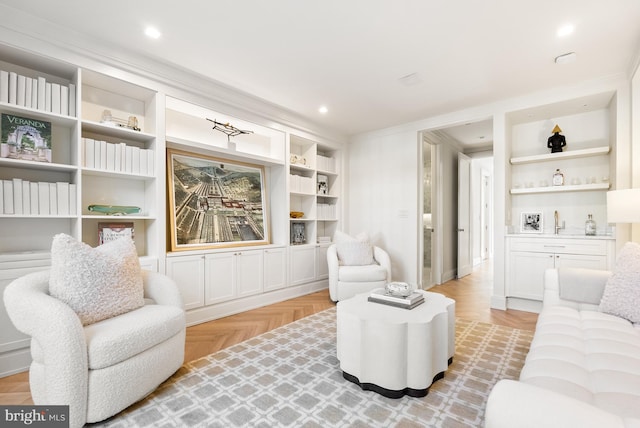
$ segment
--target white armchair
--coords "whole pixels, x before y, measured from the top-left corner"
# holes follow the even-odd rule
[[[149,394],[178,369],[183,364],[185,337],[185,316],[179,291],[173,280],[159,273],[143,271],[145,305],[127,313],[84,326],[75,312],[67,305],[49,294],[49,270],[25,275],[8,285],[4,294],[4,301],[9,317],[19,331],[31,336],[31,354],[33,359],[29,375],[32,399],[36,405],[69,405],[70,427],[80,427],[87,423],[98,422],[114,415]]]
[[[329,291],[331,300],[336,301],[344,300],[357,294],[367,292],[377,288],[384,288],[387,283],[391,280],[391,264],[389,256],[384,250],[377,246],[373,246],[373,253],[374,263],[365,265],[348,265],[342,264],[338,257],[337,246],[334,244],[327,249],[327,258],[329,274]]]

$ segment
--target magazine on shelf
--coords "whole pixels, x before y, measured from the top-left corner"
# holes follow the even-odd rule
[[[0,121],[1,134],[0,141],[0,157],[24,160],[44,162],[51,163],[51,123],[46,121],[22,117],[10,114],[2,113]]]

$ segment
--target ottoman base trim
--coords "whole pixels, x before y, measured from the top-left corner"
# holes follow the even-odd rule
[[[435,375],[429,387],[422,389],[405,388],[400,390],[391,390],[372,383],[361,383],[357,377],[343,371],[343,377],[347,380],[361,387],[362,390],[367,390],[375,392],[387,398],[396,399],[401,398],[406,395],[412,397],[420,398],[421,397],[425,397],[428,393],[431,385],[438,380],[444,378],[445,372],[441,372]],[[448,365],[452,364],[453,358],[452,356],[448,361]]]

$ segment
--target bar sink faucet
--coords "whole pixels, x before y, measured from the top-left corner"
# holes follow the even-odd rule
[[[564,224],[561,226],[560,227],[559,220],[559,214],[557,210],[555,210],[554,213],[554,219],[555,223],[554,230],[555,235],[558,235],[560,229],[564,229]]]

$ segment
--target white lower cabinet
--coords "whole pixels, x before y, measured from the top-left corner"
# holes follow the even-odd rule
[[[317,258],[316,253],[316,247],[312,245],[302,245],[300,246],[290,247],[289,256],[290,254],[290,271],[291,285],[296,285],[314,281],[316,277],[316,262]]]
[[[264,291],[270,291],[280,289],[286,287],[287,283],[286,270],[286,249],[284,248],[265,249],[264,256]]]
[[[234,253],[217,253],[204,256],[204,276],[205,280],[204,293],[205,306],[233,299],[236,295],[235,257]]]
[[[176,282],[180,290],[184,305],[186,310],[197,308],[204,305],[205,264],[205,259],[203,255],[190,255],[186,256],[172,257],[166,259],[166,274]]]
[[[318,244],[316,247],[316,279],[319,280],[328,278],[328,274],[327,251],[330,244]]]
[[[168,257],[166,263],[167,275],[176,281],[181,291],[184,303],[187,310],[254,295],[274,289],[286,287],[285,248],[275,248],[263,250],[248,250]]]
[[[614,259],[615,241],[611,239],[577,238],[539,238],[507,237],[507,297],[513,297],[538,301],[542,301],[544,284],[544,273],[546,269],[564,267],[597,269],[604,270],[612,269]]]

